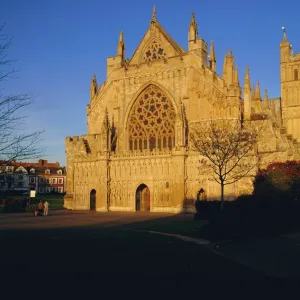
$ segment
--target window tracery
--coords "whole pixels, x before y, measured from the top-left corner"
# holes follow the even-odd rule
[[[166,54],[163,48],[160,43],[156,40],[153,40],[147,47],[143,56],[143,61],[145,62],[149,62],[155,60],[162,59],[166,58]]]
[[[129,119],[129,150],[149,150],[151,151],[155,149],[170,149],[174,146],[175,140],[175,111],[170,100],[160,89],[153,85],[151,85],[141,94],[133,105]]]

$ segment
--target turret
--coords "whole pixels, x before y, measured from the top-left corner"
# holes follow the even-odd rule
[[[266,88],[265,90],[263,104],[263,109],[264,111],[268,111],[269,109],[269,105],[268,92]]]
[[[198,38],[198,27],[195,19],[195,15],[193,12],[189,28],[188,37],[188,50],[195,53],[200,59],[200,64],[204,66],[207,66],[207,53],[208,49],[207,48],[207,44],[202,38]]]
[[[287,39],[286,32],[284,27],[283,28],[282,26],[283,32],[284,30],[283,39],[280,44],[280,62],[283,63],[287,63],[289,59],[291,46],[288,40]]]
[[[228,55],[225,55],[224,59],[223,70],[223,78],[228,86],[235,84],[235,80],[236,78],[235,74],[234,57],[231,50],[230,49]]]
[[[261,111],[261,99],[260,88],[259,81],[257,81],[255,90],[254,97],[252,100],[252,107],[255,113],[260,113]]]
[[[245,121],[249,121],[251,117],[251,100],[252,96],[250,80],[249,68],[247,66],[246,68],[246,72],[244,80],[244,119]]]
[[[196,43],[198,35],[198,27],[195,19],[195,15],[193,11],[192,16],[189,28],[188,40],[189,44],[192,43]]]
[[[92,100],[95,96],[97,94],[98,88],[97,81],[95,73],[94,75],[91,83],[90,90],[90,101],[92,101]]]
[[[121,30],[119,37],[119,39],[117,49],[117,54],[116,56],[112,56],[107,58],[107,79],[111,73],[115,70],[123,66],[123,63],[125,55],[125,49],[123,33]]]
[[[123,32],[121,31],[119,36],[119,40],[117,50],[117,56],[120,56],[122,61],[124,60],[125,53],[125,49],[124,42]]]
[[[214,46],[214,41],[211,42],[210,50],[209,61],[209,65],[213,72],[214,71],[215,73],[216,69],[216,58]]]

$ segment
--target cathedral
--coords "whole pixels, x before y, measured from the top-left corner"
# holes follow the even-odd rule
[[[257,151],[269,153],[269,161],[281,161],[300,159],[300,54],[294,54],[285,32],[280,45],[280,72],[281,94],[279,98],[269,99],[267,92],[261,93],[259,83],[252,86],[248,67],[241,86],[232,50],[228,51],[224,58],[222,75],[216,74],[216,57],[213,41],[209,45],[199,36],[196,20],[193,13],[189,25],[187,50],[178,45],[163,28],[157,20],[154,7],[148,30],[130,59],[125,59],[125,44],[123,33],[120,33],[116,55],[107,58],[107,79],[99,86],[95,74],[92,79],[90,90],[90,101],[87,108],[88,131],[86,135],[67,137],[65,141],[67,160],[67,189],[64,201],[64,208],[76,210],[115,211],[141,211],[177,213],[182,212],[193,212],[197,192],[201,189],[204,201],[220,199],[220,187],[209,175],[198,152],[191,147],[189,128],[194,124],[214,119],[233,119],[254,124],[264,119],[267,124],[263,140]],[[253,174],[225,187],[225,200],[232,200],[240,195],[252,192]]]

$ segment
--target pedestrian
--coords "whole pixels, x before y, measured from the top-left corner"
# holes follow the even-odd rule
[[[44,205],[41,199],[37,205],[37,207],[34,214],[35,216],[42,215],[43,215],[44,209]]]
[[[49,203],[47,200],[44,202],[44,216],[47,216],[48,215]]]

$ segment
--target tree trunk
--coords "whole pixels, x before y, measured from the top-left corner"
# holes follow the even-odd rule
[[[221,211],[225,210],[224,209],[224,183],[225,182],[221,181]]]

